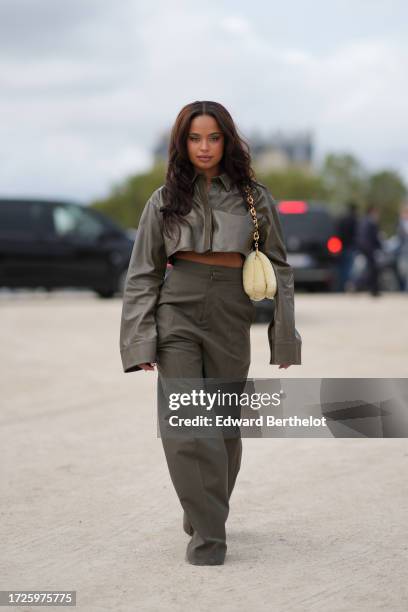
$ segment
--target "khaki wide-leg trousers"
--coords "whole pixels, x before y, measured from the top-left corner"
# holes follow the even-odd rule
[[[242,269],[177,259],[162,286],[157,305],[156,318],[158,337],[157,363],[158,373],[157,401],[160,423],[160,410],[168,411],[168,397],[164,392],[167,379],[197,379],[216,378],[246,380],[250,363],[250,327],[255,318],[255,307],[243,289]],[[225,525],[229,511],[229,500],[241,465],[242,443],[239,428],[232,438],[223,433],[214,437],[198,436],[169,437],[162,434],[162,442],[171,478],[184,512],[184,527],[192,536],[186,550],[186,560],[194,564],[223,564],[227,547]]]

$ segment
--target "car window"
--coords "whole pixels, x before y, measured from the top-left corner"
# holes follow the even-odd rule
[[[47,206],[40,202],[10,201],[3,201],[0,205],[0,233],[4,238],[11,237],[17,238],[19,237],[24,238],[24,236],[30,237],[39,233],[43,233],[49,229],[49,219]]]
[[[28,202],[11,202],[2,202],[0,206],[0,230],[2,234],[13,233],[33,233],[33,229],[37,229],[41,218],[42,206],[39,204],[31,204]]]
[[[314,239],[319,238],[323,240],[332,234],[334,227],[332,218],[325,211],[310,211],[303,214],[280,214],[280,218],[285,238],[294,235],[299,236],[303,239]]]
[[[55,233],[60,237],[67,237],[93,240],[102,234],[105,229],[104,225],[101,221],[86,210],[79,206],[66,204],[62,205],[57,205],[53,207],[53,217]]]

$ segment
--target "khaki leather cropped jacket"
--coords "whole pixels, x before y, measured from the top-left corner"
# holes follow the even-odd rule
[[[213,178],[208,191],[205,174],[196,173],[193,179],[194,189],[192,210],[186,215],[189,225],[180,224],[180,235],[171,238],[163,234],[163,218],[159,210],[164,204],[162,197],[163,185],[153,192],[142,212],[125,282],[120,331],[120,349],[124,373],[140,370],[139,363],[156,362],[157,334],[155,312],[168,261],[176,251],[217,252],[238,252],[246,256],[252,251],[254,226],[247,203],[225,172]],[[283,235],[275,201],[266,186],[256,181],[254,197],[260,236],[258,248],[269,258],[274,268],[277,280],[274,316],[268,327],[268,337],[270,352],[270,364],[301,364],[301,338],[295,327],[294,302],[294,277],[292,268],[287,262]]]

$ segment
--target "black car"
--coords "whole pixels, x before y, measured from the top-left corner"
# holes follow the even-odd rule
[[[321,289],[330,291],[335,288],[337,271],[337,258],[342,249],[342,243],[335,231],[335,219],[324,205],[317,202],[288,200],[279,200],[277,205],[287,252],[287,260],[294,270],[295,289],[299,288],[311,290]],[[274,301],[266,299],[255,303],[257,309],[256,322],[269,322],[273,316]]]
[[[317,202],[303,201],[291,201],[283,200],[278,202],[278,208],[287,249],[287,258],[294,271],[294,275],[296,288],[305,288],[329,290],[335,289],[337,264],[337,259],[342,250],[342,241],[336,234],[336,223],[335,218],[324,205]]]
[[[102,297],[111,297],[122,290],[134,240],[126,231],[98,211],[71,202],[47,200],[21,199],[10,199],[0,199],[0,287],[15,288],[86,288],[94,290]]]

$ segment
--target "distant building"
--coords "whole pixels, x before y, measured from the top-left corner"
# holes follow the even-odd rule
[[[313,173],[313,136],[311,132],[301,132],[290,135],[278,131],[267,137],[264,137],[258,133],[254,133],[247,139],[251,149],[253,163],[258,172],[266,173],[275,170],[283,170],[293,167],[300,169],[308,173]],[[169,133],[162,133],[153,149],[155,163],[166,162],[168,154]]]
[[[292,167],[297,168],[309,173],[313,173],[313,135],[309,132],[302,132],[290,135],[278,131],[268,137],[263,137],[258,134],[254,134],[248,139],[251,149],[253,162],[259,172],[265,173],[275,170],[284,170]]]

